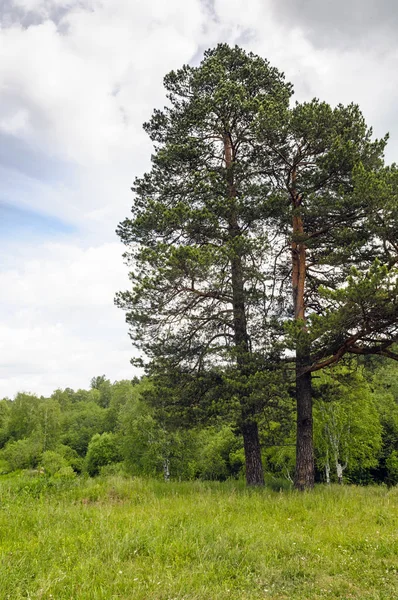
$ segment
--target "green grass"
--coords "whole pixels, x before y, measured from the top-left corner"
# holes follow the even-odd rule
[[[38,477],[0,478],[0,598],[14,600],[25,599],[88,600],[107,599],[168,600],[319,599],[394,599],[398,597],[398,489],[348,487],[318,487],[313,493],[278,492],[267,490],[247,490],[239,483],[164,483],[148,480],[113,477],[106,479],[63,481],[51,481]]]

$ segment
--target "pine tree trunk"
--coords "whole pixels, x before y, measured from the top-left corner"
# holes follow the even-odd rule
[[[231,137],[229,133],[225,131],[224,142],[226,173],[229,200],[231,200],[231,208],[228,220],[228,232],[233,250],[230,263],[231,269],[234,338],[237,367],[242,378],[247,379],[250,375],[250,346],[247,328],[243,267],[241,255],[237,249],[233,247],[235,241],[241,234],[236,209],[236,191],[233,173],[233,150]],[[240,397],[240,402],[242,409],[241,431],[243,436],[246,468],[246,481],[248,485],[264,485],[264,479],[258,428],[254,413],[250,408],[247,392],[243,392]]]
[[[296,468],[294,482],[295,488],[302,491],[313,487],[314,481],[313,434],[312,401],[311,373],[306,370],[310,364],[310,352],[306,324],[305,297],[306,265],[306,250],[303,219],[299,213],[302,198],[296,189],[296,168],[292,173],[292,202],[294,211],[293,216],[292,265],[292,281],[294,314],[296,321],[301,325],[301,331],[296,346],[296,394],[297,416],[296,461]]]
[[[311,383],[311,373],[307,372],[303,373],[303,362],[298,355],[298,363],[296,371],[296,392],[297,414],[296,462],[296,467],[294,481],[295,488],[301,491],[313,488],[314,484],[314,467],[313,444],[312,394]]]
[[[244,445],[246,473],[246,483],[250,486],[264,486],[264,478],[262,461],[261,456],[261,449],[257,422],[248,420],[242,424],[242,430]]]

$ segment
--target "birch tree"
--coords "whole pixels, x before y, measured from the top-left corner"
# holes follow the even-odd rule
[[[318,465],[325,469],[325,479],[329,484],[331,474],[339,484],[343,484],[343,478],[345,470],[353,472],[369,469],[377,465],[382,446],[382,428],[374,399],[369,385],[365,380],[360,370],[350,370],[346,367],[339,366],[330,374],[323,374],[318,381],[316,388],[316,398],[314,403],[315,415],[315,445]]]

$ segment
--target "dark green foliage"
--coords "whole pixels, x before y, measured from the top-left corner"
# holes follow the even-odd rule
[[[6,462],[8,466],[7,470],[12,471],[37,467],[42,455],[42,446],[39,439],[33,437],[31,438],[26,438],[8,442],[2,451],[1,456]]]
[[[293,275],[301,269],[305,281],[301,299],[302,311],[291,328],[287,328],[292,348],[296,348],[305,341],[308,354],[308,367],[313,371],[337,361],[347,353],[362,354],[388,351],[395,340],[398,315],[396,280],[397,238],[396,217],[398,213],[398,174],[395,166],[385,168],[382,156],[389,136],[379,140],[372,140],[372,129],[367,126],[357,105],[339,105],[333,110],[328,104],[315,100],[295,105],[285,116],[278,145],[269,136],[267,126],[260,127],[259,133],[275,164],[276,185],[273,191],[270,216],[278,231],[280,243],[273,246],[279,269],[279,291],[291,292],[286,311],[293,314],[295,302],[289,271]],[[306,337],[302,332],[302,320],[306,323]],[[292,263],[291,251],[298,259]]]
[[[101,467],[120,461],[121,456],[118,441],[114,434],[108,433],[98,434],[97,432],[92,438],[89,443],[85,460],[85,467],[90,476],[98,475]]]
[[[61,444],[56,447],[56,452],[65,459],[68,465],[77,473],[82,473],[84,466],[84,459],[78,455],[77,451],[70,447],[62,444]]]
[[[388,455],[385,461],[385,465],[387,474],[387,482],[391,485],[398,485],[398,450],[392,450]]]
[[[379,482],[383,481],[389,484],[394,485],[398,483],[396,458],[398,450],[398,364],[394,362],[384,360],[373,368],[373,373],[369,373],[370,384],[373,389],[373,393],[382,429],[382,449],[377,467],[373,469],[370,475],[372,479]]]
[[[125,256],[134,269],[131,275],[134,290],[117,294],[117,304],[126,310],[132,338],[151,357],[161,362],[168,360],[191,371],[200,371],[217,363],[234,365],[241,348],[237,346],[233,294],[237,293],[232,274],[234,261],[239,260],[245,285],[243,302],[251,348],[263,347],[265,342],[264,286],[267,282],[262,266],[269,242],[264,218],[268,211],[266,200],[270,188],[269,173],[263,166],[267,156],[256,141],[256,125],[262,113],[277,120],[287,107],[291,90],[281,74],[262,58],[220,44],[216,49],[207,52],[199,68],[186,66],[166,76],[164,81],[170,103],[163,111],[155,111],[153,119],[144,126],[155,145],[151,171],[134,183],[133,217],[120,224],[117,232],[128,248]],[[227,164],[225,157],[226,137],[232,146],[232,165]],[[231,176],[235,192],[230,194]]]
[[[64,414],[62,426],[64,432],[62,436],[62,443],[69,446],[77,452],[79,456],[85,456],[88,445],[92,437],[96,433],[102,433],[104,428],[105,410],[92,401],[87,402],[81,401],[72,405],[69,411]]]
[[[93,389],[95,389],[99,390],[102,384],[109,381],[110,380],[107,380],[105,375],[100,375],[102,376],[97,376],[92,378],[90,383],[90,387]]]
[[[91,388],[94,390],[98,390],[99,394],[97,402],[101,406],[105,408],[108,407],[111,399],[111,392],[112,388],[110,380],[106,379],[105,375],[92,378],[91,383]]]
[[[205,429],[200,432],[197,440],[198,446],[197,473],[202,479],[209,480],[224,480],[231,477],[237,477],[243,472],[245,460],[244,459],[244,453],[242,444],[230,427],[225,426],[217,431],[217,428]]]

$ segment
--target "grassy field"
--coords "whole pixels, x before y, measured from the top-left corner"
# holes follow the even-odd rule
[[[19,477],[0,480],[0,598],[13,600],[26,599],[85,600],[110,599],[174,600],[269,599],[278,600],[331,598],[336,599],[398,599],[398,489],[343,487],[317,488],[313,493],[301,494],[289,491],[247,490],[239,483],[163,483],[155,481],[114,477],[93,480],[53,481],[40,477]]]

